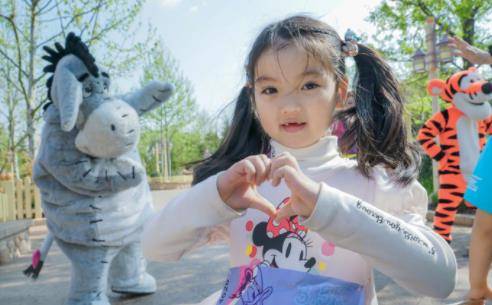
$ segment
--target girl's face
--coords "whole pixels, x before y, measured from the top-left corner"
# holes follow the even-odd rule
[[[332,117],[337,100],[336,96],[337,86],[335,79],[335,75],[326,69],[321,62],[313,58],[304,49],[290,44],[279,50],[268,49],[258,59],[255,71],[254,90],[254,95],[257,113],[261,124],[266,133],[274,140],[285,146],[293,148],[302,148],[316,143],[326,132],[331,123]]]

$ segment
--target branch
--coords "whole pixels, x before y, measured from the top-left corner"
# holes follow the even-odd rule
[[[106,33],[115,28],[121,24],[125,21],[126,21],[123,17],[122,19],[115,23],[103,29],[96,35],[90,38],[87,42],[88,46],[92,46],[91,45],[94,41],[98,40]]]
[[[62,28],[61,33],[64,36],[62,37],[66,37],[65,28],[63,24],[60,10],[58,0],[55,0],[56,2],[57,16],[58,14],[61,30]]]
[[[36,12],[35,13],[36,15],[40,15],[45,13],[49,13],[50,11],[56,7],[56,4],[54,5],[50,8],[45,11],[45,10],[50,4],[53,0],[49,0]]]
[[[89,9],[78,14],[73,15],[70,21],[64,25],[62,25],[62,28],[65,29],[69,27],[78,17],[84,16],[92,12],[97,11],[103,6],[101,0],[96,6]],[[62,19],[64,19],[64,17],[61,17],[59,13],[60,21],[60,23],[62,23]],[[64,36],[66,36],[64,31],[63,30]]]
[[[0,50],[0,54],[2,55],[11,63],[19,70],[20,70],[22,74],[24,74],[25,77],[28,77],[27,73],[15,62],[12,58],[1,49]]]
[[[8,118],[8,114],[5,112],[0,108],[0,114],[4,116],[6,118]]]
[[[8,82],[15,87],[16,90],[21,92],[22,91],[21,88],[18,87],[16,82],[15,82],[11,79],[9,74],[3,69],[2,70],[4,73],[4,75]]]
[[[52,36],[46,40],[40,43],[36,46],[36,50],[37,49],[40,47],[45,45],[49,42],[53,40],[62,34],[61,32],[58,33]]]
[[[33,80],[33,85],[37,84],[47,73],[45,72],[44,71],[41,75]]]
[[[16,25],[13,19],[13,15],[8,17],[3,15],[0,15],[0,17],[2,17],[6,19],[11,25],[13,29],[14,35],[16,42],[17,55],[18,69],[18,80],[21,86],[22,90],[21,92],[23,93],[26,98],[28,95],[26,90],[22,81],[22,75],[23,73],[25,77],[29,77],[27,73],[23,71],[20,67],[22,67],[22,53],[20,47],[20,43],[17,26]]]
[[[94,33],[97,23],[97,18],[99,14],[100,10],[97,10],[91,17],[88,23],[88,26],[83,29],[82,30],[79,36],[83,37],[82,36],[83,34],[86,29],[89,28],[90,24],[94,21],[94,23],[92,33]],[[98,5],[100,5],[102,4],[102,0],[101,2],[100,0]],[[95,22],[94,20],[95,18]]]
[[[40,101],[39,105],[32,109],[31,113],[33,114],[37,113],[37,110],[38,112],[40,108],[42,108],[48,99],[46,96],[45,98],[42,98],[44,99]]]
[[[102,7],[102,0],[98,5],[85,11],[79,13],[74,15],[66,15],[62,16],[58,5],[58,1],[55,5],[56,8],[57,6],[58,17],[56,17],[49,19],[42,20],[43,23],[50,22],[57,20],[61,20],[71,18],[69,22],[68,22],[66,26],[68,26],[79,17],[86,15],[89,13],[93,12],[95,10],[99,10],[100,7]]]

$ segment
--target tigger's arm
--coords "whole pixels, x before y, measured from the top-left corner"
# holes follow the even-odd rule
[[[492,116],[491,116],[489,117],[488,118],[484,120],[486,128],[485,132],[487,133],[485,134],[492,135]]]
[[[445,152],[441,148],[436,142],[435,139],[444,129],[446,124],[445,119],[442,112],[438,112],[431,117],[423,126],[418,133],[417,139],[424,150],[433,160],[439,161],[445,156]]]

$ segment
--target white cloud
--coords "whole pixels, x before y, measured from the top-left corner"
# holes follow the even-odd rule
[[[159,0],[159,3],[160,1],[161,6],[166,7],[174,7],[178,5],[182,0]]]
[[[369,14],[381,1],[379,0],[359,0],[355,5],[353,1],[347,1],[337,7],[333,10],[325,14],[321,19],[336,29],[342,38],[346,30],[349,28],[356,32],[359,35],[363,33],[368,34],[369,38],[375,31],[374,25],[364,20]]]
[[[194,5],[192,6],[191,6],[189,10],[191,11],[189,12],[194,12],[198,11],[199,7],[198,5]]]

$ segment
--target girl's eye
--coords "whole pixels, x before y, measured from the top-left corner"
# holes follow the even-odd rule
[[[320,87],[319,85],[313,82],[309,82],[305,84],[302,89],[309,90],[310,90]]]
[[[299,260],[303,260],[304,258],[304,253],[301,249]]]
[[[263,94],[269,95],[277,93],[277,89],[273,87],[268,87],[264,89],[260,92]]]
[[[289,243],[286,250],[286,257],[288,258],[290,254],[291,250],[291,243]]]

